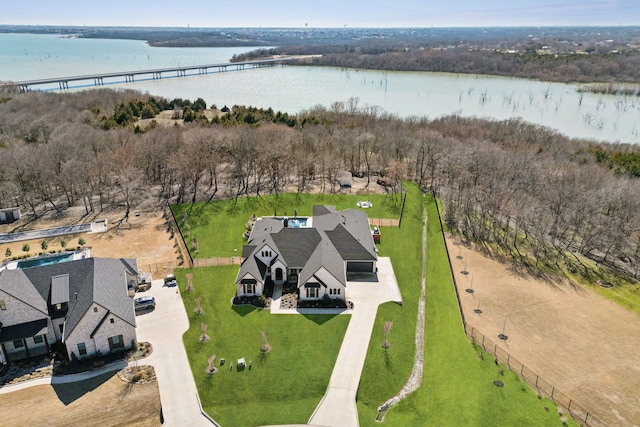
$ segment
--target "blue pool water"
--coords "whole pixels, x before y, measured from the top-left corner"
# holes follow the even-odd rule
[[[307,218],[291,218],[289,219],[288,220],[288,226],[292,228],[303,228],[307,226]]]
[[[41,266],[60,263],[73,260],[74,253],[64,253],[66,254],[52,255],[31,259],[20,261],[18,263],[17,268],[23,269],[28,268]]]

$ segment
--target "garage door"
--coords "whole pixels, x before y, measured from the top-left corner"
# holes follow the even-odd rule
[[[373,270],[373,262],[348,262],[347,265],[347,272],[372,272]]]

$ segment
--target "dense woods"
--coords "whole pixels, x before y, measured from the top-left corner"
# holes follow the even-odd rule
[[[583,264],[591,259],[637,277],[640,273],[640,181],[637,177],[640,151],[636,146],[604,144],[569,139],[550,130],[515,120],[497,122],[453,116],[432,120],[417,118],[399,119],[374,106],[360,106],[356,98],[327,108],[317,107],[292,116],[273,111],[239,106],[212,111],[207,117],[199,101],[168,101],[131,91],[94,90],[70,94],[32,93],[11,95],[0,102],[0,203],[2,207],[18,205],[33,219],[49,213],[61,214],[70,207],[81,206],[87,215],[116,207],[129,211],[145,201],[180,203],[227,197],[313,191],[340,192],[339,175],[346,170],[374,185],[378,180],[392,193],[402,179],[413,179],[425,190],[434,190],[443,202],[447,227],[538,273],[561,267],[567,271],[588,273]],[[160,107],[174,109],[167,124],[154,121]],[[183,122],[185,111],[191,111],[193,121]],[[115,119],[125,111],[126,120]]]
[[[330,66],[360,69],[371,69],[395,71],[418,71],[481,74],[516,77],[558,82],[628,82],[635,83],[640,81],[640,54],[636,52],[620,53],[565,54],[559,55],[534,51],[518,52],[507,52],[491,50],[474,50],[467,47],[437,48],[368,48],[348,46],[302,46],[260,50],[235,57],[235,61],[257,59],[262,56],[281,55],[318,55],[297,62],[302,65]]]

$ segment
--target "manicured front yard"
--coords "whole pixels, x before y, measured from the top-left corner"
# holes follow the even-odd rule
[[[325,392],[350,316],[313,315],[272,315],[268,312],[250,307],[232,307],[230,302],[234,294],[234,281],[238,266],[223,266],[177,271],[177,276],[190,320],[190,327],[183,338],[203,407],[222,426],[248,426],[284,423],[306,423]],[[211,376],[206,375],[207,361],[212,354],[216,355],[217,373]],[[185,272],[193,272],[194,292],[185,293]],[[237,358],[243,358],[252,364],[251,369],[237,372]],[[260,351],[262,344],[261,331],[265,331],[271,351],[265,354]],[[207,324],[208,343],[200,343],[201,323]],[[200,297],[204,314],[198,315],[193,312],[196,297]],[[219,358],[226,358],[225,366],[220,366]],[[230,361],[234,366],[230,370]]]
[[[275,315],[250,307],[231,307],[237,265],[192,269],[195,292],[184,294],[186,270],[176,272],[192,326],[183,337],[204,409],[223,426],[306,423],[325,392],[350,316]],[[428,235],[425,346],[425,366],[422,388],[387,413],[384,424],[395,426],[452,425],[560,425],[560,419],[552,402],[537,398],[532,390],[507,369],[502,376],[489,355],[481,357],[464,335],[434,202],[431,198],[428,203]],[[403,306],[388,302],[379,309],[358,393],[360,426],[374,425],[378,406],[399,391],[409,376],[414,362],[414,342],[421,274],[421,243],[424,200],[418,188],[409,183],[402,227],[384,227],[379,248],[381,256],[390,256],[403,295]],[[216,202],[208,205],[194,205],[188,216],[189,231],[198,236],[200,256],[230,256],[234,248],[241,250],[244,225],[251,215],[293,215],[295,208],[300,216],[310,215],[312,204],[333,204],[340,209],[353,206],[364,196],[287,195],[281,196]],[[390,196],[365,196],[382,210],[366,212],[372,217],[388,217],[399,211],[400,197],[393,201]],[[394,322],[389,337],[391,348],[382,350],[383,326],[386,321]],[[204,372],[211,354],[216,354],[217,373],[210,377]],[[253,368],[238,372],[234,364],[242,356]],[[261,331],[266,331],[270,353],[261,353]],[[193,314],[195,297],[200,297],[204,315]],[[210,340],[200,344],[201,324],[205,322]],[[188,209],[190,205],[173,208],[180,223],[182,209]],[[500,389],[492,384],[497,378],[505,384]],[[223,367],[217,362],[224,357],[227,362]]]

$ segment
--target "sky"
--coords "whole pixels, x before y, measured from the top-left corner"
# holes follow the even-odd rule
[[[640,0],[635,0],[311,0],[299,0],[295,2],[287,0],[191,0],[184,2],[177,0],[109,0],[102,2],[90,2],[86,0],[31,0],[24,2],[4,0],[0,10],[0,25],[35,25],[193,27],[289,27],[293,28],[310,27],[443,27],[462,26],[469,27],[504,26],[595,26],[640,25]]]

